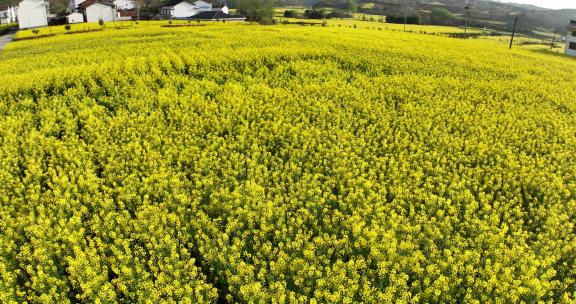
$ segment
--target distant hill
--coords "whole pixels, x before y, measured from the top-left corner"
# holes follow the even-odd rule
[[[470,0],[470,13],[472,25],[478,27],[483,27],[500,30],[511,30],[515,15],[519,16],[518,30],[522,32],[536,32],[542,30],[564,32],[571,19],[576,19],[576,9],[553,10],[535,6],[484,0]],[[424,22],[429,19],[430,12],[435,8],[443,8],[454,14],[457,23],[459,19],[463,24],[466,0],[358,0],[359,12],[370,14],[392,15],[415,14],[419,15]],[[305,3],[319,7],[346,9],[348,0],[304,0]],[[298,4],[298,0],[280,0],[281,3],[293,5]]]

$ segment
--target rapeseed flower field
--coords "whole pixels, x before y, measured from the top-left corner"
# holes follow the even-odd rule
[[[0,55],[0,303],[208,303],[212,302],[275,303],[567,303],[576,302],[576,60],[522,49],[508,50],[504,44],[483,40],[464,40],[372,28],[265,26],[227,24],[181,27],[143,26],[12,42]]]

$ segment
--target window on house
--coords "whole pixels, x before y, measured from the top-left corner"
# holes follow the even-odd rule
[[[576,50],[576,42],[570,42],[569,45],[569,49]]]
[[[572,34],[572,36],[576,37],[576,31],[573,31]]]

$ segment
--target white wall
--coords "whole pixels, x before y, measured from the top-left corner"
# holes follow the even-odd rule
[[[160,13],[161,15],[170,16],[172,16],[172,11],[173,7],[171,7],[163,6],[162,8],[161,6]]]
[[[17,20],[17,7],[11,7],[11,10],[12,22],[16,22]]]
[[[97,22],[101,19],[104,21],[114,21],[116,18],[116,12],[114,8],[110,6],[100,3],[94,3],[86,8],[86,16],[87,22]]]
[[[135,2],[132,0],[116,0],[113,2],[117,9],[128,10],[135,8]]]
[[[576,36],[572,36],[573,32],[576,32],[576,30],[569,30],[566,37],[566,41],[565,54],[568,55],[572,56],[576,56],[576,49],[571,49],[569,48],[570,42],[572,42],[576,44]]]
[[[0,23],[2,24],[11,23],[11,19],[9,15],[10,12],[8,8],[7,10],[1,11],[0,12]]]
[[[80,23],[84,22],[84,18],[83,14],[79,13],[72,13],[68,15],[67,18],[69,24]]]
[[[42,0],[25,0],[20,2],[17,14],[18,15],[19,27],[21,29],[31,28],[36,27],[47,26],[47,4]]]
[[[68,0],[68,8],[69,12],[75,12],[80,4],[86,1],[84,0]]]
[[[180,18],[189,17],[194,15],[198,13],[198,10],[195,5],[192,4],[185,1],[182,2],[174,6],[174,10],[172,12],[172,17],[176,18]]]
[[[4,24],[16,22],[16,11],[14,7],[8,7],[1,11],[0,12],[0,23]]]
[[[74,9],[75,9],[82,3],[86,1],[84,0],[74,0],[74,5],[75,5]]]

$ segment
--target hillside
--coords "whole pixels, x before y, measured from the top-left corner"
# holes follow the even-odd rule
[[[558,31],[563,33],[570,20],[576,18],[576,10],[551,10],[528,5],[522,5],[491,1],[471,0],[470,5],[470,18],[473,26],[501,30],[511,30],[514,19],[513,15],[520,16],[518,28],[521,32],[530,32],[538,30]],[[456,15],[460,24],[464,24],[463,17],[466,0],[401,0],[359,0],[358,4],[361,12],[373,14],[393,15],[416,14],[423,17],[424,22],[429,22],[429,12],[436,8],[446,9]],[[340,0],[320,0],[313,3],[317,7],[329,7],[346,9],[348,1]],[[361,9],[368,4],[371,9]]]
[[[225,23],[202,24],[142,22],[117,30],[112,24],[98,32],[70,34],[12,42],[0,55],[0,299],[2,303],[430,303],[573,303],[576,299],[576,97],[573,58],[515,48],[484,39],[466,40],[383,29],[360,21],[346,27],[336,21],[328,26],[265,26]]]

